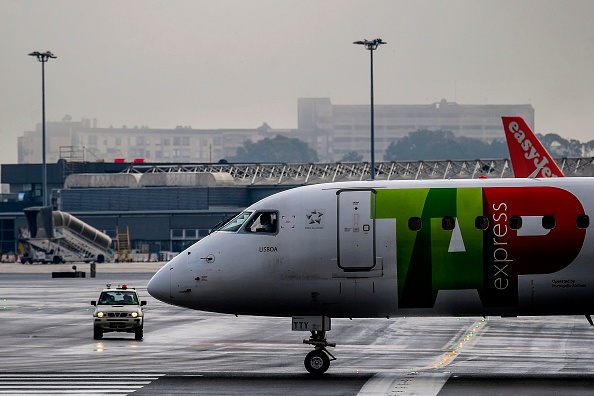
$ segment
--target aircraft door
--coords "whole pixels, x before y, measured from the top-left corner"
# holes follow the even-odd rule
[[[376,194],[374,190],[339,190],[337,194],[337,218],[338,266],[345,271],[368,271],[374,269],[376,261],[375,240],[375,198]]]
[[[194,283],[194,277],[191,264],[193,258],[190,251],[188,250],[177,255],[172,262],[170,271],[171,275],[171,297],[175,300],[183,297],[183,294],[191,293]]]

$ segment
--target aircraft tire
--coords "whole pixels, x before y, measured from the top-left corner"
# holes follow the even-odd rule
[[[94,339],[99,340],[103,338],[103,330],[100,328],[96,328],[96,327],[94,328],[93,337]]]
[[[330,360],[328,356],[324,351],[320,350],[314,350],[307,354],[305,358],[304,363],[306,370],[310,373],[316,375],[320,375],[326,372],[330,365]]]

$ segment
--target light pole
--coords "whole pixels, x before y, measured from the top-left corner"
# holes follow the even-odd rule
[[[371,64],[370,69],[371,70],[370,79],[371,88],[370,91],[371,101],[370,105],[371,109],[371,123],[370,121],[371,130],[371,180],[375,180],[375,171],[374,148],[374,96],[373,73],[373,51],[377,49],[381,44],[388,44],[379,38],[370,41],[366,40],[353,42],[353,44],[362,45],[368,50],[370,51],[370,60]]]
[[[46,142],[45,119],[45,89],[44,66],[47,61],[51,58],[57,58],[54,54],[49,51],[42,53],[37,51],[35,52],[29,53],[29,56],[35,56],[42,65],[42,200],[43,206],[49,206],[48,202],[47,179],[46,150]]]

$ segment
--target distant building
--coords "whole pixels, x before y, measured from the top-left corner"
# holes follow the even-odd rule
[[[114,128],[98,128],[96,120],[83,119],[79,122],[73,122],[67,117],[60,122],[46,122],[47,163],[54,163],[61,159],[72,161],[111,162],[117,161],[132,162],[137,158],[147,162],[183,162],[212,163],[236,155],[237,150],[247,139],[256,142],[266,137],[286,132],[286,130],[274,130],[265,124],[256,129],[218,129],[200,130],[185,126],[179,126],[173,129],[152,129],[146,126]],[[18,140],[18,163],[41,163],[41,124],[37,124],[36,131],[27,131]]]
[[[329,98],[298,98],[298,129],[274,129],[266,124],[254,129],[194,129],[188,126],[179,126],[173,129],[152,129],[146,126],[98,128],[96,120],[85,119],[75,123],[67,116],[60,122],[46,122],[47,163],[54,163],[61,159],[72,161],[98,161],[113,162],[118,159],[129,162],[139,159],[149,162],[186,162],[211,163],[234,156],[247,139],[253,142],[279,135],[303,140],[318,153],[321,162],[339,161],[348,153],[353,151],[363,156],[366,161],[370,159],[370,105],[333,105]],[[391,142],[419,129],[442,129],[452,131],[455,135],[476,138],[486,141],[504,138],[501,115],[519,115],[524,117],[530,126],[534,128],[534,109],[530,104],[512,105],[461,105],[444,100],[440,102],[424,105],[375,105],[375,156],[380,161]],[[18,163],[41,163],[41,125],[37,125],[36,131],[25,132],[18,140]]]
[[[534,109],[530,104],[510,105],[463,105],[443,100],[436,103],[424,105],[375,105],[374,116],[375,157],[381,160],[390,143],[420,129],[436,130],[441,129],[451,131],[454,135],[480,139],[486,142],[504,139],[501,115],[518,115],[524,117],[530,127],[534,128]],[[362,155],[364,160],[370,160],[370,105],[333,105],[329,98],[299,98],[298,103],[298,130],[300,136],[308,136],[308,143],[318,151],[320,158],[326,161],[338,161],[347,153],[354,151]]]

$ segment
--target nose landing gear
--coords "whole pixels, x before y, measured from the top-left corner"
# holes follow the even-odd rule
[[[326,331],[311,331],[311,337],[307,340],[303,340],[303,343],[313,345],[315,349],[306,355],[304,362],[305,367],[308,372],[312,374],[319,375],[325,373],[328,369],[330,365],[330,362],[337,359],[325,348],[328,347],[335,347],[337,344],[327,342],[326,337]]]

